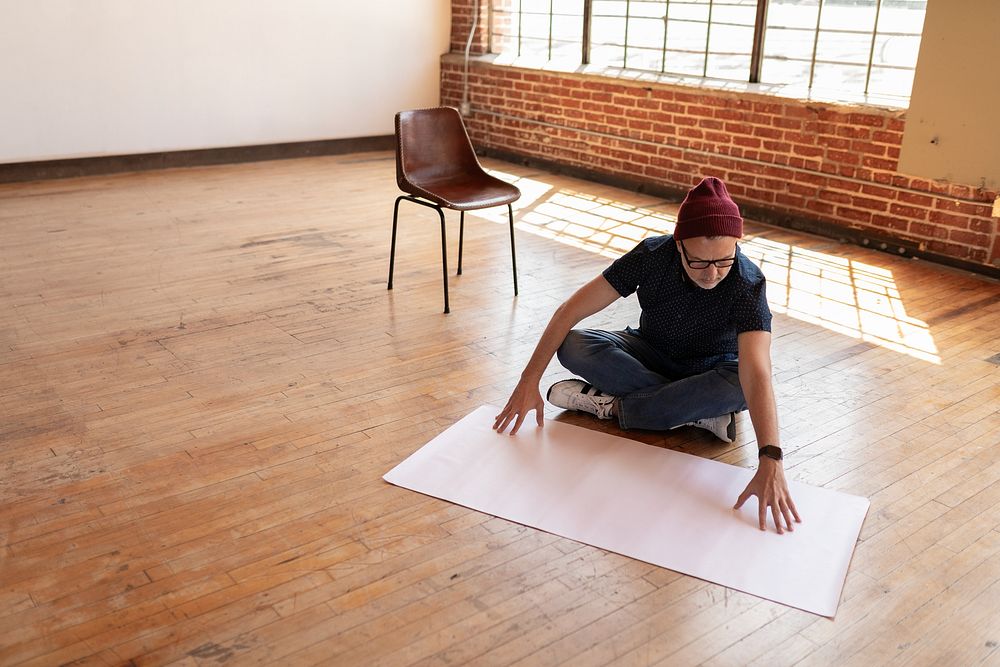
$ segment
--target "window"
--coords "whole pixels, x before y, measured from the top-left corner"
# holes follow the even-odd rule
[[[510,54],[535,60],[580,62],[582,51],[582,35],[584,27],[583,0],[493,0],[490,9],[490,43],[492,52]]]
[[[745,80],[749,79],[757,0],[594,0],[592,4],[591,25],[590,62],[596,64],[687,75]]]
[[[491,52],[543,60],[740,81],[797,85],[844,94],[909,98],[926,7],[926,0],[491,0]]]
[[[761,81],[779,83],[799,81],[808,82],[808,87],[909,97],[927,0],[919,2],[884,0],[770,0],[768,10]]]

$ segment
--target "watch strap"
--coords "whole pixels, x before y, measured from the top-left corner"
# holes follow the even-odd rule
[[[766,445],[758,449],[758,457],[765,456],[780,462],[783,458],[783,453],[780,447],[770,445]]]

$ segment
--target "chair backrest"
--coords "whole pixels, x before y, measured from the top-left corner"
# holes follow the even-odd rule
[[[432,108],[397,112],[395,119],[397,182],[402,190],[407,191],[405,183],[419,184],[482,171],[458,109],[450,107]]]

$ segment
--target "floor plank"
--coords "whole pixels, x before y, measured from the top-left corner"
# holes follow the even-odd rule
[[[450,275],[451,315],[442,315],[439,231],[433,211],[402,209],[394,290],[385,290],[391,204],[396,193],[392,154],[377,153],[154,172],[0,186],[0,664],[346,664],[421,665],[472,664],[973,664],[997,659],[1000,631],[995,611],[1000,578],[1000,367],[987,359],[999,352],[1000,287],[994,280],[750,222],[742,247],[767,273],[774,320],[774,370],[789,477],[872,499],[836,619],[825,619],[392,487],[380,475],[476,406],[504,403],[552,310],[642,236],[669,231],[675,203],[499,161],[485,163],[527,193],[516,208],[520,296],[513,298],[505,217],[492,211],[469,214],[463,276]],[[735,444],[723,445],[696,429],[627,433],[634,439],[742,466],[754,465],[754,436],[744,413]],[[589,327],[636,325],[638,306],[631,298],[589,319]],[[615,426],[548,408],[547,416],[611,433]],[[457,258],[456,230],[449,225],[451,274]],[[568,377],[554,361],[544,382]]]

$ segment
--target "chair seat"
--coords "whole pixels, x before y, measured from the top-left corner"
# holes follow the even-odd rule
[[[483,173],[450,178],[422,181],[414,183],[407,180],[400,184],[401,189],[411,194],[422,197],[447,208],[463,211],[506,205],[517,200],[521,193],[517,187],[487,174]]]

